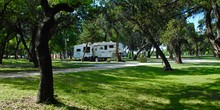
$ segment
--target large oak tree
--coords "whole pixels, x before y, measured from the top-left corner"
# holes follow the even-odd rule
[[[40,78],[40,82],[38,95],[37,100],[38,103],[55,103],[56,101],[54,97],[53,80],[53,76],[51,59],[50,54],[49,47],[48,43],[52,36],[51,33],[56,22],[55,17],[55,15],[61,11],[70,12],[72,12],[78,8],[83,3],[77,2],[63,3],[53,4],[52,7],[48,1],[49,0],[40,0],[40,5],[42,8],[44,15],[43,21],[40,22],[37,30],[36,37],[36,45],[38,61],[40,69],[40,74],[41,74]]]

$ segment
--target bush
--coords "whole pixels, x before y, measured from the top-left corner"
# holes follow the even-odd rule
[[[143,63],[146,62],[147,62],[147,57],[141,57],[140,56],[139,61]]]

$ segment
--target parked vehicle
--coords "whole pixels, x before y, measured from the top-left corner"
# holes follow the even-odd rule
[[[116,57],[116,43],[114,42],[98,42],[91,44],[90,42],[88,45],[84,44],[75,45],[74,48],[74,58],[78,59],[82,59],[84,55],[84,58],[87,59],[96,59],[94,58],[103,59],[112,58]],[[119,53],[121,56],[124,52],[124,47],[122,43],[119,43]],[[85,56],[84,54],[85,53]]]
[[[75,45],[74,48],[74,54],[73,55],[75,56],[72,56],[76,59],[82,59],[84,54],[84,58],[88,58],[92,57],[93,53],[92,51],[93,47],[93,44],[92,46],[89,42],[88,44],[83,44]]]

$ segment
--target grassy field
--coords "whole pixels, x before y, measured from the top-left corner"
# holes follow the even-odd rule
[[[63,110],[100,109],[115,110],[119,109],[123,110],[125,109],[132,110],[134,109],[139,110],[154,109],[158,110],[162,109],[169,110],[210,110],[215,110],[220,109],[220,63],[187,63],[179,65],[172,64],[172,67],[176,70],[166,72],[161,69],[163,65],[157,65],[134,67],[102,71],[81,72],[68,74],[60,74],[54,75],[54,85],[56,98],[62,103],[55,105],[47,105],[35,104],[35,100],[37,93],[39,77],[15,78],[0,79],[0,109],[4,109],[8,110],[15,109],[26,109],[30,110],[41,109],[46,110],[50,109]]]
[[[0,74],[15,72],[34,71],[38,71],[38,68],[34,68],[34,67],[33,63],[28,61],[29,60],[23,59],[16,60],[14,59],[5,59],[7,60],[3,60],[3,65],[0,65]],[[53,68],[54,69],[58,69],[75,68],[84,67],[88,66],[86,67],[93,66],[89,63],[85,63],[87,62],[84,63],[78,62],[77,63],[72,61],[65,61],[57,60],[59,61],[54,61],[52,62]]]

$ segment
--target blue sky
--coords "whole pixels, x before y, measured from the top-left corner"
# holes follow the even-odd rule
[[[200,13],[195,15],[194,15],[188,18],[187,21],[190,22],[194,23],[195,27],[195,30],[198,31],[197,25],[198,27],[198,21],[204,18],[204,13]]]

